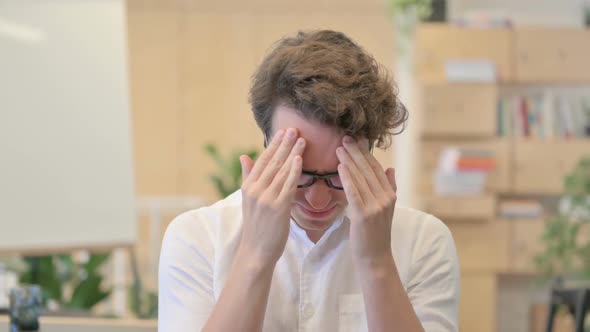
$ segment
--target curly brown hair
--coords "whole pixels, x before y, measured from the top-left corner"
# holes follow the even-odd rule
[[[398,98],[397,89],[387,71],[368,53],[343,33],[329,30],[318,31],[300,32],[294,37],[284,37],[277,42],[253,75],[249,98],[256,122],[266,137],[270,137],[272,118],[275,108],[280,104],[296,109],[305,118],[314,120],[324,125],[331,125],[339,128],[346,134],[356,138],[364,137],[380,148],[387,148],[391,143],[391,136],[402,132],[409,114]]]

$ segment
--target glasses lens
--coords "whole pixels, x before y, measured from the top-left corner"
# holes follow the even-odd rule
[[[307,186],[311,185],[313,183],[314,179],[314,177],[310,175],[305,174],[301,174],[300,179],[299,177],[298,187]]]
[[[341,179],[339,175],[335,175],[335,176],[329,178],[328,180],[332,186],[336,188],[341,189],[343,188],[343,185]]]

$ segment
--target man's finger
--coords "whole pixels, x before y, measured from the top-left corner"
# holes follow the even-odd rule
[[[254,165],[254,163],[250,157],[246,155],[241,155],[239,159],[240,161],[242,173],[242,183],[244,183],[249,176],[251,172]]]
[[[365,156],[366,159],[384,190],[388,191],[391,187],[388,180],[387,176],[386,176],[382,166],[379,162],[370,151],[370,147],[368,139],[364,138],[359,140],[358,146],[361,150]]]
[[[287,178],[284,182],[282,189],[278,196],[279,201],[284,202],[291,202],[295,194],[297,187],[297,183],[301,175],[302,169],[302,159],[300,155],[295,155],[290,161],[290,168],[289,173]]]
[[[351,173],[345,165],[341,163],[338,166],[338,172],[342,182],[348,203],[354,206],[360,207],[364,206],[363,198],[358,189],[355,182],[352,178]]]
[[[343,140],[344,146],[347,152],[350,156],[352,160],[365,179],[372,193],[376,196],[383,192],[384,188],[377,177],[370,163],[368,162],[367,157],[371,157],[362,151],[358,143],[353,140],[352,138],[347,136]]]
[[[249,175],[250,181],[256,181],[260,176],[262,172],[266,167],[266,166],[272,159],[276,151],[280,146],[283,139],[284,134],[284,130],[278,130],[275,134],[270,143],[263,152],[258,159],[254,165]]]
[[[350,178],[353,182],[364,202],[367,202],[375,197],[365,177],[358,168],[347,151],[344,147],[339,147],[336,152],[340,163],[345,165],[348,172]]]
[[[396,192],[397,190],[397,186],[395,178],[395,169],[391,168],[388,168],[385,172],[386,175],[389,183],[393,191]]]
[[[285,135],[280,145],[276,151],[273,157],[267,164],[265,168],[261,173],[257,181],[257,186],[260,186],[262,188],[267,188],[272,182],[282,167],[286,162],[296,142],[298,134],[297,130],[294,128],[289,128],[285,133]]]
[[[301,157],[305,148],[305,138],[299,137],[293,147],[287,160],[283,165],[272,181],[268,188],[273,193],[277,196],[282,191],[284,186],[287,179],[290,174],[292,167],[292,160],[297,156]]]

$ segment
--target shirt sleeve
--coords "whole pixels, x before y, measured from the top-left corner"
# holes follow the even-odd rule
[[[407,292],[418,318],[426,332],[458,332],[458,318],[460,287],[460,270],[454,241],[451,233],[445,224],[433,216],[428,215],[418,238],[413,255],[412,270]]]
[[[214,306],[213,279],[213,245],[207,230],[203,227],[199,227],[199,222],[195,211],[178,216],[170,225],[166,231],[162,244],[159,267],[159,299],[158,332],[200,331],[205,324]]]

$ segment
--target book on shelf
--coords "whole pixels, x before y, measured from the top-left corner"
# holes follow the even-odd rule
[[[544,214],[544,208],[542,204],[538,201],[530,199],[510,199],[506,200],[503,200],[498,203],[498,213],[499,217],[511,219],[511,218],[534,219],[541,218]]]
[[[488,174],[496,168],[496,162],[494,152],[486,149],[464,148],[449,146],[441,150],[437,168],[433,176],[434,190],[436,194],[443,195],[470,195],[481,194],[484,190]]]
[[[499,99],[497,107],[498,133],[499,137],[521,137],[546,139],[557,138],[590,138],[590,95],[577,94],[558,94],[550,92],[517,95],[503,96]]]

